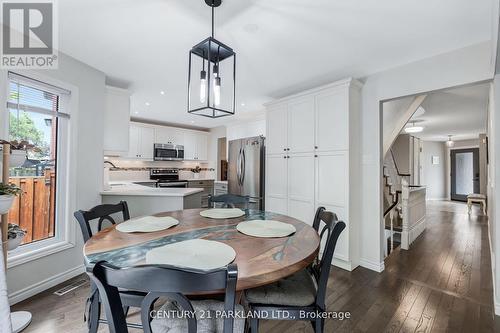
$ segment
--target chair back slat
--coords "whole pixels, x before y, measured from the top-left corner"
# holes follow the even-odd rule
[[[147,265],[128,268],[118,268],[105,262],[97,262],[92,271],[91,278],[96,281],[100,294],[104,293],[106,297],[110,296],[113,301],[103,302],[106,307],[106,316],[115,314],[122,306],[120,298],[115,297],[119,287],[120,288],[148,293],[142,302],[141,313],[142,324],[146,333],[151,332],[150,323],[151,319],[149,313],[158,297],[166,297],[174,301],[185,311],[193,311],[192,303],[183,295],[211,291],[226,291],[224,309],[228,311],[234,311],[235,307],[236,297],[237,265],[232,264],[225,268],[208,272],[204,271],[186,269],[165,265]],[[231,333],[233,329],[233,323],[234,319],[229,316],[224,319],[224,333]],[[196,333],[196,318],[189,318],[188,323],[188,333]],[[117,315],[114,320],[116,327],[122,329],[120,321],[126,322],[122,310],[122,315]]]
[[[222,207],[225,208],[234,208],[238,205],[243,206],[244,209],[248,209],[249,203],[249,199],[251,199],[247,196],[242,196],[230,194],[224,194],[215,196],[210,195],[208,199],[208,207],[213,208],[215,203],[222,203]]]
[[[320,308],[325,309],[325,300],[327,287],[333,256],[339,236],[346,227],[345,222],[337,220],[337,216],[333,213],[328,211],[322,211],[319,215],[320,219],[325,225],[320,234],[321,239],[327,234],[326,242],[321,259],[313,265],[313,274],[317,281],[318,289],[316,299],[316,303]]]
[[[92,237],[91,221],[98,219],[97,231],[101,231],[103,228],[103,222],[107,221],[113,224],[117,224],[111,215],[118,213],[122,213],[123,221],[129,220],[130,216],[128,206],[125,201],[121,201],[117,204],[104,204],[96,206],[91,209],[87,211],[79,210],[74,213],[74,215],[78,222],[80,226],[82,233],[83,238],[85,242]]]

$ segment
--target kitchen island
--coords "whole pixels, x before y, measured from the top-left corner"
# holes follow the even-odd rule
[[[122,182],[114,182],[110,183],[111,189],[100,192],[102,199],[102,203],[114,204],[120,201],[126,201],[129,207],[130,216],[134,217],[169,211],[173,211],[201,207],[203,188],[161,188],[151,187],[135,184],[132,182]]]

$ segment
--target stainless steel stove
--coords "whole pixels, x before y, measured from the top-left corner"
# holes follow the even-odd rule
[[[184,180],[179,180],[179,170],[175,168],[163,168],[159,169],[150,169],[150,180],[156,180],[156,187],[164,188],[168,187],[175,188],[188,188],[188,182]]]

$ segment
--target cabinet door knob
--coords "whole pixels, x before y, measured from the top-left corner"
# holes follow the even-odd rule
[[[316,149],[318,149],[318,146],[313,147]]]
[[[285,156],[282,158],[286,159],[288,157]]]
[[[286,151],[288,149],[285,148],[282,150]]]
[[[314,155],[314,157],[318,157],[318,155]]]

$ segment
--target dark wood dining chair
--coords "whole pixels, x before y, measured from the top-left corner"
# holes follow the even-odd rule
[[[338,238],[346,226],[344,222],[337,221],[334,213],[322,209],[317,211],[318,225],[325,223],[320,233],[320,238],[326,237],[326,244],[320,260],[313,263],[310,267],[295,274],[272,284],[248,290],[245,295],[246,302],[251,313],[255,313],[259,316],[250,319],[250,328],[252,333],[258,333],[259,317],[283,320],[306,320],[311,322],[316,333],[322,333],[324,329],[324,319],[312,315],[326,310],[325,300],[332,259]],[[314,320],[308,319],[307,315],[311,316]],[[305,313],[306,317],[300,316]]]
[[[225,291],[224,301],[210,301],[220,306],[217,310],[229,314],[234,314],[235,309],[240,311],[244,308],[235,305],[236,301],[237,266],[233,264],[221,269],[206,272],[163,265],[148,265],[126,268],[117,268],[103,261],[95,264],[91,272],[90,277],[98,287],[109,323],[110,333],[124,333],[128,332],[123,312],[119,289],[135,290],[148,293],[141,304],[141,319],[144,332],[186,332],[190,333],[203,332],[231,333],[244,331],[244,319],[234,320],[234,316],[226,316],[216,319],[213,312],[208,319],[205,310],[199,314],[199,303],[205,301],[192,301],[184,295],[189,294],[198,294],[211,291]],[[196,316],[188,316],[184,318],[167,318],[177,311],[182,312],[196,313]],[[153,311],[155,303],[161,297],[168,300],[159,310]],[[154,313],[159,314],[162,318],[151,318]],[[199,318],[201,315],[205,315],[205,319]]]
[[[221,203],[223,208],[233,208],[237,207],[245,209],[248,209],[249,205],[249,196],[242,196],[230,194],[223,194],[215,196],[210,195],[208,199],[208,207],[213,209],[215,203]]]
[[[92,232],[91,223],[97,219],[97,231],[101,231],[103,228],[103,223],[106,221],[112,224],[116,224],[115,220],[112,216],[113,214],[122,213],[123,221],[130,220],[130,215],[127,203],[125,201],[121,201],[117,204],[104,204],[96,206],[91,209],[87,211],[79,210],[74,213],[74,215],[78,222],[81,230],[84,241],[85,242],[92,237]]]
[[[121,200],[118,204],[104,204],[96,206],[87,211],[79,210],[74,213],[75,218],[79,224],[82,234],[84,242],[88,241],[93,235],[91,223],[97,223],[96,231],[102,231],[105,221],[113,226],[116,222],[112,215],[121,213],[123,221],[130,220],[130,215],[127,203]],[[97,286],[91,282],[90,295],[87,300],[88,310],[86,309],[85,319],[90,333],[96,333],[100,322],[107,323],[107,321],[100,319],[100,299]],[[146,294],[137,293],[124,290],[120,292],[124,306],[122,310],[127,314],[130,306],[135,307],[140,307],[143,298]],[[132,324],[130,326],[138,326]]]

